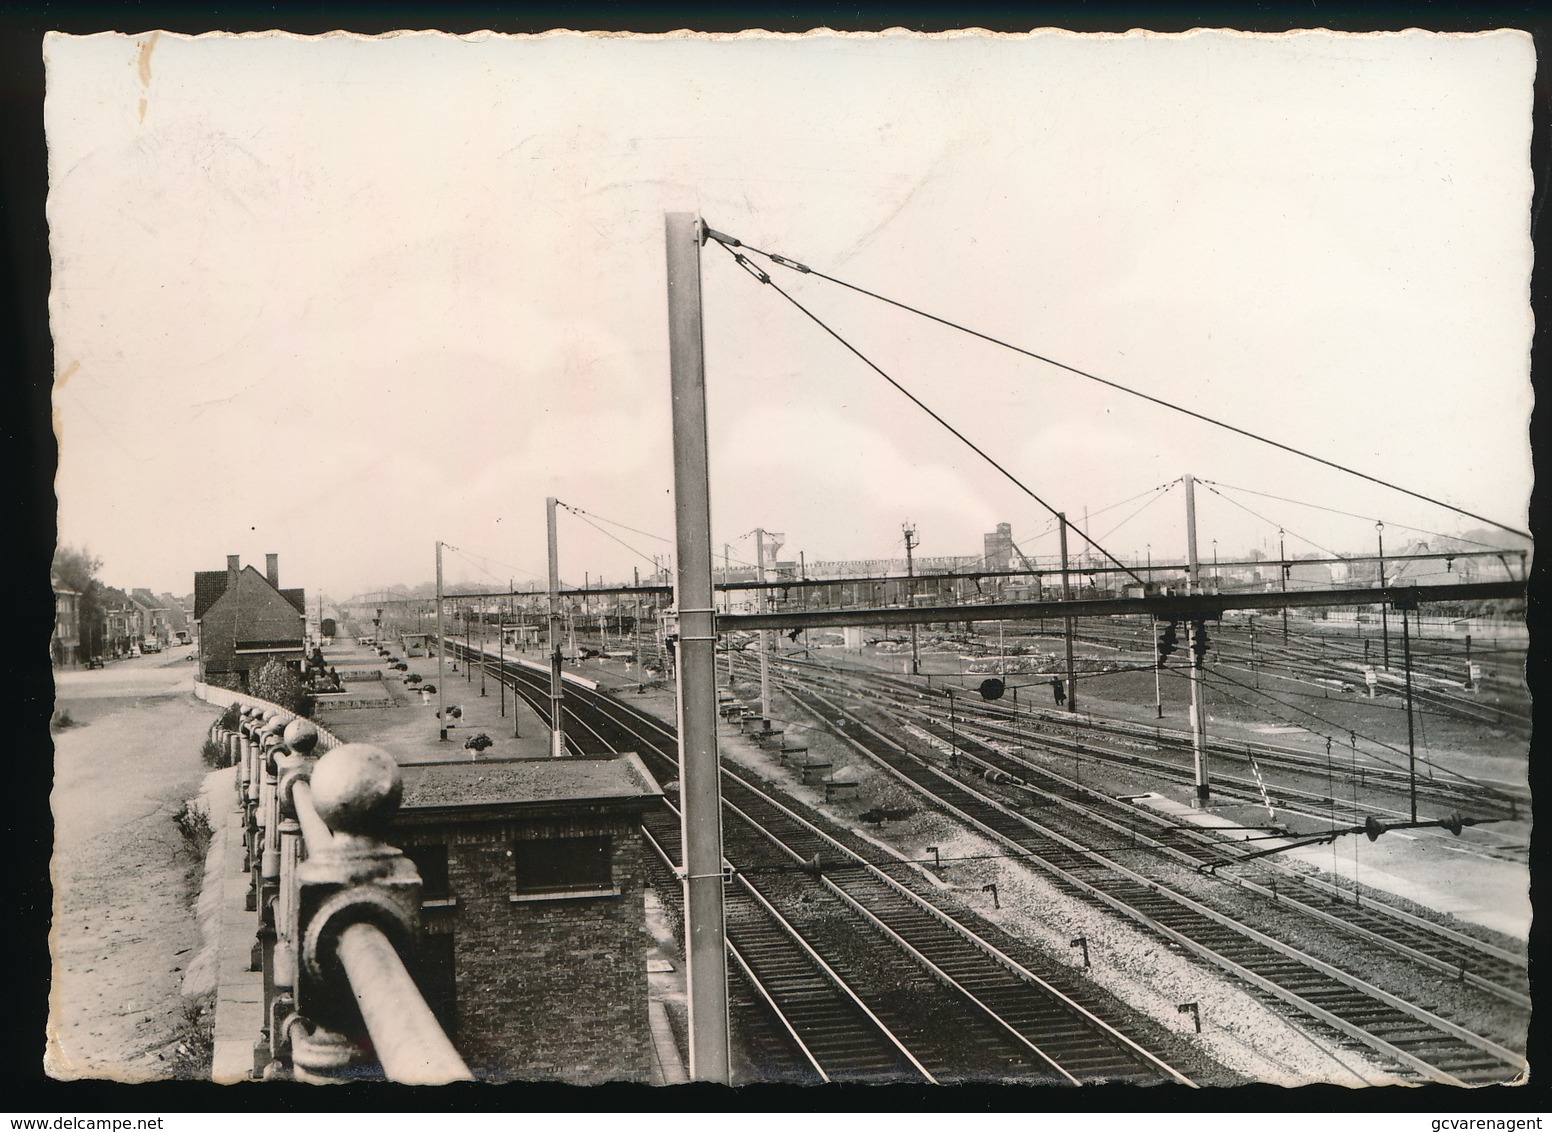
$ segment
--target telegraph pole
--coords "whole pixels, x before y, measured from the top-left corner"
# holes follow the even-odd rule
[[[908,522],[903,526],[907,563],[907,589],[908,605],[914,608],[915,600],[913,561],[913,551],[916,529]],[[911,675],[919,675],[918,629],[914,622],[910,625],[911,657]]]
[[[712,585],[703,333],[701,318],[700,249],[707,229],[693,213],[665,214],[671,376],[677,568],[676,589],[680,633],[679,650],[678,708],[690,1060],[691,1078],[729,1084],[731,1077],[723,891],[720,771],[717,751],[714,593]]]
[[[436,549],[437,623],[438,649],[438,711],[437,715],[440,729],[439,741],[447,741],[447,730],[445,710],[445,649],[442,542],[438,540],[435,545]]]
[[[550,693],[551,757],[565,757],[565,736],[564,732],[562,664],[560,637],[558,553],[556,522],[557,498],[548,496],[546,503],[549,587],[548,604],[548,637],[551,654],[551,686]]]
[[[760,633],[759,654],[760,694],[761,713],[762,719],[769,719],[771,714],[769,672],[769,653],[771,645],[770,631],[762,629]],[[763,528],[757,528],[757,579],[760,584],[758,591],[758,609],[762,614],[769,611],[769,599],[765,584],[766,580],[765,557],[765,533]]]
[[[1075,619],[1069,616],[1064,618],[1067,698],[1066,708],[1071,711],[1076,711],[1076,691],[1073,643],[1075,624]],[[1064,513],[1058,513],[1063,601],[1071,600],[1067,535],[1067,521]]]
[[[1190,715],[1195,767],[1195,778],[1198,806],[1206,810],[1210,797],[1207,758],[1206,717],[1203,698],[1204,684],[1203,664],[1205,651],[1203,620],[1191,620],[1190,624],[1189,643],[1191,654],[1190,679]],[[1188,474],[1183,477],[1185,492],[1188,562],[1188,594],[1200,593],[1200,585],[1195,516],[1194,477]]]

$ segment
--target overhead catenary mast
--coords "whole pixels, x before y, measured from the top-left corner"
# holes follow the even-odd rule
[[[559,584],[556,520],[557,498],[548,496],[546,503],[549,587],[548,604],[548,642],[550,647],[551,675],[550,700],[551,743],[550,754],[554,757],[564,757],[566,752],[563,710],[562,658],[559,630]]]
[[[436,544],[437,627],[438,647],[438,711],[437,715],[440,730],[439,741],[446,741],[447,737],[445,694],[445,642],[443,584],[443,544],[439,539]]]
[[[907,574],[907,606],[915,607],[915,595],[913,561],[913,552],[916,530],[907,520],[903,527],[906,554]],[[911,675],[919,675],[920,670],[917,627],[914,621],[910,627],[911,655]]]
[[[1204,684],[1205,627],[1202,619],[1194,619],[1190,621],[1189,643],[1191,656],[1190,667],[1190,717],[1195,769],[1195,781],[1198,807],[1205,809],[1209,805],[1210,795],[1207,760],[1206,717],[1203,698]],[[1193,595],[1200,593],[1200,585],[1194,497],[1194,477],[1188,474],[1183,477],[1185,492],[1188,570],[1188,592]]]
[[[760,706],[762,719],[769,719],[771,715],[769,668],[769,653],[771,645],[770,630],[761,630],[759,644]],[[757,542],[757,579],[760,583],[758,593],[758,608],[761,613],[769,613],[769,600],[766,582],[765,530],[760,528],[756,530]]]

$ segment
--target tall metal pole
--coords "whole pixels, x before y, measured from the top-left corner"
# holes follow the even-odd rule
[[[501,717],[505,719],[505,685],[503,677],[505,673],[504,660],[504,611],[498,606],[498,624],[497,628],[498,644],[498,683]]]
[[[1279,550],[1281,585],[1282,592],[1286,595],[1289,570],[1289,566],[1284,547],[1284,529],[1279,527]],[[1282,630],[1283,640],[1286,646],[1288,640],[1288,615],[1287,608],[1285,604],[1282,608]]]
[[[1389,668],[1388,631],[1388,606],[1382,598],[1381,603],[1382,629],[1382,656],[1383,666],[1387,672]],[[1383,554],[1383,529],[1384,525],[1382,521],[1376,521],[1379,551],[1378,555],[1379,585],[1382,591],[1386,584],[1384,559]]]
[[[771,645],[770,630],[761,629],[759,643],[760,701],[762,719],[769,719],[771,715],[769,672],[769,653]],[[764,529],[760,528],[756,530],[757,542],[757,579],[760,584],[758,591],[758,608],[761,613],[768,612],[769,606],[768,592],[765,587],[766,580]]]
[[[723,601],[723,613],[731,613],[731,592],[727,587],[730,577],[730,545],[724,542],[723,567],[722,579],[724,588]],[[724,646],[727,657],[727,681],[730,689],[734,679],[733,671],[734,657],[730,641],[725,641]]]
[[[913,560],[915,529],[907,522],[903,527],[907,560],[907,589],[908,605],[914,608],[915,600]],[[918,631],[914,621],[910,627],[911,659],[911,675],[919,675],[919,664]]]
[[[673,436],[676,539],[676,600],[679,618],[678,719],[685,893],[690,1072],[691,1078],[729,1084],[731,1078],[723,892],[720,776],[716,729],[715,621],[710,522],[703,339],[701,318],[700,247],[706,235],[703,223],[692,213],[665,214]]]
[[[485,651],[487,634],[485,603],[482,597],[480,601],[479,617],[481,626],[480,647],[481,681],[481,697],[487,696],[487,681],[488,659]]]
[[[1066,706],[1068,710],[1076,711],[1076,689],[1073,639],[1075,628],[1075,619],[1069,616],[1064,619],[1066,675]],[[1058,513],[1063,601],[1071,600],[1067,534],[1067,521],[1064,513]]]
[[[556,522],[557,499],[549,496],[546,501],[548,567],[549,580],[548,609],[548,637],[551,667],[550,707],[551,742],[550,753],[552,757],[564,757],[566,752],[563,711],[563,690],[560,633],[558,553]]]
[[[1409,619],[1407,609],[1402,607],[1406,704],[1408,733],[1409,775],[1409,787],[1411,822],[1417,822],[1417,790],[1415,766],[1415,745],[1413,711],[1412,669],[1410,660]]]
[[[447,737],[445,693],[445,655],[446,647],[444,621],[443,575],[443,544],[439,539],[436,543],[437,628],[438,646],[438,711],[437,715],[440,729],[439,741],[446,741]]]
[[[1191,652],[1190,679],[1190,720],[1192,733],[1197,801],[1200,808],[1206,809],[1210,796],[1207,757],[1206,718],[1204,699],[1203,647],[1199,643],[1204,627],[1202,621],[1193,619],[1190,623],[1189,639]],[[1194,477],[1188,474],[1183,477],[1185,489],[1188,565],[1188,593],[1200,593],[1200,570],[1197,551],[1194,493]]]
[[[1161,670],[1163,662],[1159,654],[1159,639],[1158,620],[1156,616],[1151,616],[1154,654],[1156,705],[1156,717],[1162,719],[1161,680]]]

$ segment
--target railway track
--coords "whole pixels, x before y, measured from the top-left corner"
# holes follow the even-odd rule
[[[1227,763],[1241,767],[1241,775],[1215,773],[1216,786],[1234,789],[1248,800],[1260,797],[1255,773],[1285,770],[1288,776],[1274,781],[1283,807],[1323,818],[1344,791],[1386,789],[1396,798],[1405,798],[1411,782],[1407,769],[1391,761],[1406,756],[1357,748],[1339,750],[1334,760],[1294,747],[1261,741],[1240,740],[1215,744],[1211,754],[1216,765]],[[958,718],[1022,728],[1019,740],[1064,750],[1102,763],[1130,765],[1176,781],[1193,782],[1191,739],[1187,733],[1168,728],[1111,720],[1076,721],[1068,714],[983,703],[968,693],[955,699]],[[840,670],[811,662],[782,658],[774,662],[813,684],[847,696],[866,686],[868,697],[885,699],[900,710],[933,712],[941,720],[949,714],[943,697],[926,694],[920,684],[886,674]],[[1417,778],[1418,797],[1447,813],[1457,810],[1469,816],[1516,818],[1530,802],[1529,790],[1481,783],[1441,771],[1436,777]],[[1384,812],[1385,807],[1370,800],[1369,812]],[[1388,816],[1405,817],[1400,808],[1391,808]]]
[[[1109,832],[1134,839],[1151,835],[1156,850],[1200,870],[1242,864],[1253,847],[1205,829],[1188,826],[1085,785],[1053,768],[1072,756],[1076,740],[1045,744],[1042,736],[1015,725],[1005,709],[991,707],[960,713],[952,726],[931,700],[909,695],[889,699],[889,710],[899,719],[911,721],[927,736],[981,768],[1010,775],[1043,806],[1068,806]],[[1527,959],[1383,903],[1358,903],[1334,886],[1270,860],[1237,874],[1235,883],[1268,899],[1290,902],[1312,917],[1472,985],[1518,1009],[1529,1010]],[[1174,767],[1122,751],[1089,749],[1080,744],[1076,748],[1088,757],[1172,771]],[[1238,794],[1246,802],[1259,801],[1257,785],[1245,779]],[[1331,798],[1319,798],[1306,811],[1325,820]],[[876,705],[877,678],[869,675],[858,678]],[[1288,894],[1304,890],[1328,905],[1322,909]],[[1374,810],[1355,810],[1346,816],[1356,822]]]
[[[749,1001],[759,1002],[769,1011],[762,1038],[788,1078],[847,1081],[1000,1079],[1073,1084],[1095,1081],[1189,1081],[1186,1076],[1100,1015],[1115,1006],[1081,980],[1063,989],[1005,954],[994,931],[972,928],[750,782],[724,770],[724,843],[734,882],[725,888],[730,960]],[[567,688],[568,748],[581,755],[634,749],[665,782],[677,774],[675,733],[658,720],[583,687]],[[648,835],[666,871],[679,861],[677,816],[671,806],[646,820]],[[542,713],[548,712],[546,675],[514,662],[505,674],[516,692]],[[675,884],[664,886],[676,904]]]
[[[787,696],[815,717],[828,723],[848,718],[843,740],[950,813],[1049,873],[1060,887],[1117,911],[1328,1027],[1346,1039],[1356,1039],[1391,1061],[1404,1074],[1452,1084],[1473,1084],[1506,1080],[1524,1071],[1523,1057],[1293,947],[1237,922],[1155,878],[1146,877],[996,799],[988,791],[955,779],[819,693],[788,685]]]

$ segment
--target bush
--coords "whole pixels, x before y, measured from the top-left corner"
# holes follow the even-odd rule
[[[270,659],[251,678],[250,693],[300,717],[310,716],[313,702],[311,697],[307,695],[299,678],[287,665],[277,659]]]
[[[219,742],[208,736],[203,742],[201,750],[201,757],[205,764],[214,768],[225,768],[228,764],[228,750],[225,744]]]
[[[219,726],[229,731],[238,731],[242,718],[240,706],[234,702],[226,707],[217,721]]]
[[[201,857],[207,850],[213,834],[213,829],[209,816],[196,800],[189,798],[172,818],[183,837]]]
[[[465,739],[464,748],[473,750],[477,753],[493,745],[493,741],[486,733],[480,733]]]

